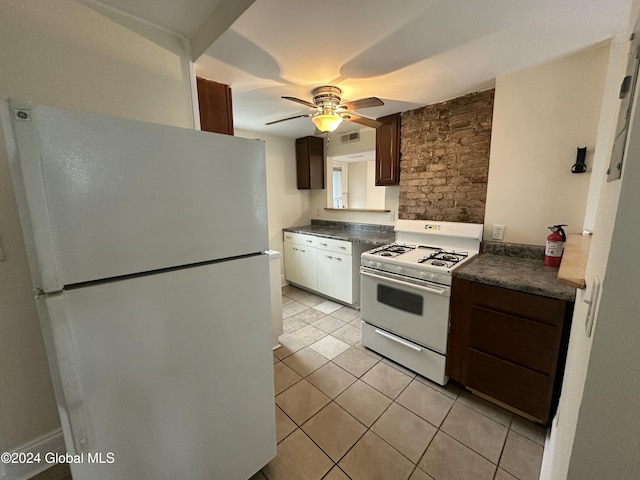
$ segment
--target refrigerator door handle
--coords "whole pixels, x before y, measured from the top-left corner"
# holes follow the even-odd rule
[[[49,358],[57,358],[55,366],[50,363],[51,375],[58,377],[59,381],[53,383],[56,387],[62,389],[61,395],[56,394],[63,430],[68,428],[73,439],[76,454],[88,452],[92,445],[89,426],[88,415],[78,380],[76,367],[75,352],[64,306],[64,292],[56,294],[44,295],[36,299],[39,312]],[[59,400],[64,398],[64,403]]]

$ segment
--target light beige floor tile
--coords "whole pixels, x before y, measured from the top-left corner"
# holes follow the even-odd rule
[[[372,432],[368,431],[338,464],[352,480],[407,480],[412,472],[414,465],[394,449]]]
[[[378,360],[364,352],[354,347],[352,347],[333,359],[334,362],[357,377],[361,376],[365,373],[378,362]]]
[[[297,428],[297,427],[293,421],[276,405],[276,431],[277,443],[279,443]]]
[[[416,468],[411,476],[409,480],[435,480],[430,476],[418,468]]]
[[[330,334],[311,344],[310,348],[314,350],[330,360],[342,353],[351,347],[348,344],[338,339],[331,336]],[[316,328],[314,327],[308,327],[311,328]]]
[[[307,380],[332,399],[336,397],[357,380],[357,378],[345,370],[333,363],[329,362],[314,372],[306,378]]]
[[[391,403],[390,399],[365,383],[360,380],[358,380],[335,399],[334,401],[366,426],[370,427],[382,413]]]
[[[348,476],[337,466],[336,466],[322,479],[325,480],[350,480]]]
[[[477,396],[465,390],[458,399],[459,402],[464,404],[505,426],[509,426],[513,415],[512,413]]]
[[[297,314],[303,311],[308,309],[309,307],[300,303],[296,301],[292,302],[282,306],[282,318],[284,319]]]
[[[276,395],[280,393],[288,388],[292,385],[299,381],[302,377],[299,375],[287,365],[281,362],[274,365],[274,389]]]
[[[333,466],[333,462],[307,437],[305,433],[298,429],[277,445],[277,456],[268,465],[263,468],[263,471],[269,480],[320,480]]]
[[[313,326],[328,333],[330,333],[339,328],[344,326],[345,323],[329,315],[325,315],[320,319],[312,323]]]
[[[504,450],[501,457],[499,466],[520,480],[538,480],[541,465],[543,450],[542,446],[512,430],[510,430],[508,434]]]
[[[390,398],[395,399],[405,388],[411,382],[412,378],[398,370],[382,362],[379,362],[363,375],[360,380],[362,380]]]
[[[345,306],[333,312],[331,315],[345,322],[349,322],[351,321],[360,315],[360,311],[349,307]]]
[[[292,299],[297,301],[301,299],[309,296],[313,294],[312,293],[308,291],[294,287],[291,291],[287,292],[286,295],[287,296]]]
[[[543,446],[544,446],[546,441],[547,429],[541,425],[529,421],[517,415],[513,415],[512,421],[510,427],[513,430],[527,438]]]
[[[282,286],[281,290],[282,292],[282,296],[287,295],[291,292],[299,291],[300,289],[290,284],[288,285]]]
[[[359,342],[354,345],[354,348],[356,348],[367,354],[373,358],[380,360],[384,359],[384,357],[376,352],[370,349],[363,346],[361,342]]]
[[[309,345],[325,337],[326,333],[310,325],[305,326],[291,335],[302,340],[308,345]]]
[[[347,324],[330,333],[331,335],[345,342],[352,346],[357,343],[361,340],[361,330],[349,324]]]
[[[358,327],[356,328],[361,328],[362,322],[361,318],[359,316],[349,322],[352,325]]]
[[[415,380],[414,379],[398,397],[396,401],[424,419],[433,425],[439,427],[453,405],[454,400]]]
[[[507,472],[500,468],[498,468],[494,480],[518,480],[518,479]]]
[[[464,392],[463,388],[450,382],[446,385],[442,386],[420,375],[416,375],[415,378],[422,383],[454,399],[456,399]]]
[[[283,319],[283,334],[287,334],[292,333],[302,328],[307,326],[307,323],[303,321],[298,319],[294,316],[291,316]]]
[[[311,324],[327,316],[325,313],[319,311],[312,308],[309,308],[297,314],[292,318],[303,321],[307,324]]]
[[[326,314],[330,314],[336,311],[341,308],[342,308],[342,305],[338,303],[331,301],[327,300],[315,306],[311,308],[313,308],[322,312]]]
[[[282,306],[289,304],[293,302],[294,302],[294,300],[286,296],[282,296]]]
[[[305,347],[292,355],[284,359],[283,362],[291,368],[297,373],[303,377],[305,377],[329,361],[326,358],[308,347]]]
[[[275,354],[274,352],[273,357],[273,362],[274,364],[280,361],[280,360]]]
[[[301,425],[328,403],[330,399],[320,391],[307,381],[303,379],[282,393],[276,396],[276,403],[297,425]]]
[[[508,430],[506,427],[462,404],[456,403],[452,408],[441,427],[441,430],[494,463],[498,463],[504,445]]]
[[[315,415],[311,418],[301,427],[310,438],[335,462],[339,461],[344,455],[358,440],[367,431],[366,427],[335,403],[331,402]]]
[[[292,333],[286,334],[281,335],[278,339],[281,347],[273,351],[274,355],[281,360],[301,349],[308,345],[308,340],[296,335],[300,330]]]
[[[298,301],[301,303],[310,307],[317,305],[326,301],[326,298],[313,294],[310,295],[302,298],[301,297]]]
[[[392,403],[388,408],[372,427],[373,431],[401,453],[413,462],[417,463],[437,431],[435,427],[408,410],[396,403]]]
[[[492,480],[495,472],[496,466],[480,455],[455,440],[439,430],[419,464],[419,468],[438,480]]]

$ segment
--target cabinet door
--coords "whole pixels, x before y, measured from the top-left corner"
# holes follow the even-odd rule
[[[375,185],[382,186],[399,185],[400,143],[400,114],[398,113],[377,119],[382,125],[376,129],[376,162]]]
[[[314,247],[300,246],[298,250],[299,266],[299,284],[314,290],[317,290],[317,271],[316,250]]]
[[[296,150],[297,184],[298,189],[324,189],[325,185],[324,141],[323,139],[318,137],[310,136],[296,139]]]
[[[334,296],[333,280],[334,260],[334,254],[333,252],[317,249],[317,288],[319,292],[329,296]]]
[[[203,131],[225,134],[234,135],[231,88],[227,85],[197,77],[197,84],[201,129]]]
[[[353,303],[353,295],[352,260],[352,256],[333,253],[333,260],[333,297],[347,303]]]
[[[289,281],[295,283],[300,283],[299,254],[299,248],[296,244],[285,242],[284,245],[284,256],[285,278]]]

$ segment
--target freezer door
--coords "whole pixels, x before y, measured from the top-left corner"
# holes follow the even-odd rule
[[[203,479],[247,480],[276,455],[275,415],[269,295],[268,256],[259,255],[240,259],[95,285],[46,296],[39,300],[39,309],[68,453],[83,454],[82,462],[70,465],[74,480],[127,479]],[[101,457],[105,464],[89,461]]]
[[[35,286],[47,292],[58,291],[65,285],[264,251],[268,249],[265,156],[262,141],[39,106],[33,106],[12,100],[4,103],[2,115],[16,194],[30,259]]]

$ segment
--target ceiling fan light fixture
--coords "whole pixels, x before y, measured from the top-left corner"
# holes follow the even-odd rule
[[[342,121],[342,118],[338,115],[334,113],[320,113],[313,116],[312,121],[321,132],[326,133],[332,132],[337,129],[337,128]]]

